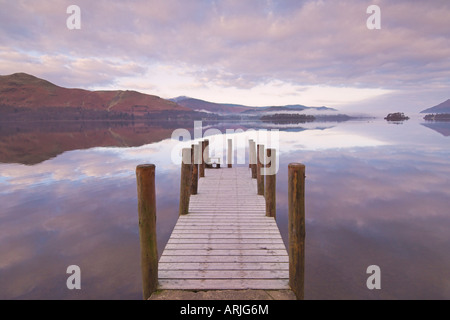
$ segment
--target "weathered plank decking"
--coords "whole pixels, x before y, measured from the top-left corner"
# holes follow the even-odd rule
[[[271,289],[276,290],[289,289],[289,258],[274,217],[266,217],[265,197],[257,194],[257,181],[251,178],[251,171],[246,167],[238,167],[206,170],[205,177],[198,181],[198,194],[190,196],[189,214],[180,216],[160,259],[158,267],[159,281],[159,289],[200,290],[256,289]]]

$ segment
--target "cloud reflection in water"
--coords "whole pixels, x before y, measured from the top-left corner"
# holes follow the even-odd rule
[[[449,139],[421,134],[427,129],[421,126],[389,127],[379,123],[349,123],[322,130],[310,130],[295,132],[280,132],[280,171],[277,178],[277,223],[287,244],[287,165],[291,162],[304,162],[307,167],[307,197],[306,298],[311,299],[450,298],[450,244],[448,207],[450,195]],[[141,299],[141,289],[135,170],[136,164],[155,163],[157,170],[158,249],[161,254],[178,216],[179,166],[170,162],[170,153],[176,141],[165,140],[160,142],[134,148],[98,148],[66,152],[55,158],[33,166],[0,164],[0,199],[2,206],[0,217],[0,299],[52,298],[61,299]],[[80,265],[82,272],[82,291],[76,292],[67,290],[65,269],[71,264]],[[371,291],[366,288],[366,267],[372,264],[380,265],[382,273],[382,291]]]

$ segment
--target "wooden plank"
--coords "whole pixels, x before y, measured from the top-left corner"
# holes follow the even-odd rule
[[[235,199],[235,195],[229,194],[231,195],[227,195],[227,197],[222,200],[212,197],[208,197],[209,202],[210,201],[214,201],[214,203],[208,202],[210,203],[190,203],[190,208],[200,208],[198,209],[214,207],[227,208],[236,208],[240,205],[244,206],[248,209],[250,209],[254,207],[262,207],[264,203],[264,199],[261,199],[261,201],[253,202],[249,202],[241,201],[237,199]],[[230,197],[234,197],[232,205],[231,203],[230,205]],[[228,203],[227,201],[228,198]]]
[[[192,226],[192,227],[215,226],[228,226],[232,227],[236,226],[240,226],[244,225],[248,227],[260,226],[264,227],[265,226],[276,226],[273,222],[267,221],[248,221],[250,222],[245,221],[241,222],[237,221],[230,222],[230,221],[226,222],[226,220],[222,221],[216,221],[218,222],[213,221],[207,222],[209,221],[204,221],[204,219],[199,219],[201,220],[185,221],[179,222],[175,225],[178,227],[188,227]]]
[[[263,238],[243,239],[236,238],[222,239],[223,238],[215,239],[200,239],[196,238],[186,239],[180,239],[170,238],[166,245],[173,244],[280,244],[284,245],[283,240],[278,238],[272,239]]]
[[[265,203],[265,199],[260,195],[261,199],[257,199],[250,201],[243,199],[238,198],[235,194],[228,194],[223,198],[217,198],[211,195],[202,195],[205,199],[205,201],[197,202],[194,200],[190,203],[190,207],[204,207],[217,206],[222,205],[228,207],[232,207],[240,204],[244,205],[248,207],[257,206],[261,206]],[[233,197],[233,201],[234,202],[230,203],[230,197]],[[251,197],[251,195],[246,195],[246,197]]]
[[[212,223],[206,224],[177,224],[176,226],[177,230],[187,230],[185,229],[192,230],[201,229],[205,230],[228,229],[255,229],[270,230],[274,230],[278,231],[278,227],[274,225],[262,224],[253,224],[249,225],[243,224],[234,224],[216,223]]]
[[[290,264],[286,263],[271,262],[249,263],[241,262],[243,263],[213,263],[190,262],[188,263],[159,263],[159,270],[288,270]]]
[[[261,222],[255,223],[257,222],[250,223],[235,221],[237,222],[232,222],[226,223],[226,220],[211,221],[196,221],[179,223],[173,228],[181,229],[185,229],[190,228],[194,229],[205,228],[225,228],[229,229],[233,228],[242,229],[258,229],[275,230],[279,230],[277,225]]]
[[[185,224],[204,223],[202,224],[211,223],[215,223],[242,224],[249,224],[247,225],[254,224],[271,224],[276,226],[277,224],[272,221],[268,220],[265,220],[261,218],[255,219],[250,219],[246,217],[236,218],[236,219],[224,217],[223,218],[219,217],[206,217],[204,218],[196,217],[189,220],[185,219],[181,221],[177,222],[180,224]]]
[[[263,207],[264,204],[264,200],[252,202],[240,201],[236,199],[233,199],[233,203],[228,202],[230,201],[229,197],[235,195],[229,195],[229,196],[221,201],[219,199],[208,199],[209,201],[204,203],[200,203],[190,202],[190,207],[193,208],[197,208],[201,209],[204,208],[219,207],[224,209],[231,208],[238,208],[239,206],[243,206],[249,209],[256,207]],[[215,200],[215,203],[210,203],[211,200]]]
[[[207,230],[211,229],[212,230],[224,228],[229,229],[252,229],[273,230],[278,230],[277,226],[273,225],[265,224],[260,223],[260,224],[255,223],[253,224],[241,224],[233,223],[227,224],[223,222],[216,223],[212,222],[208,223],[178,224],[176,226],[177,230],[193,230],[200,229]]]
[[[211,227],[213,228],[203,228],[203,230],[200,228],[195,229],[193,228],[189,229],[183,228],[178,228],[173,231],[173,234],[193,234],[191,235],[198,234],[205,234],[209,235],[218,234],[239,234],[241,235],[246,234],[250,235],[251,234],[261,234],[259,235],[273,234],[278,235],[279,231],[273,228],[269,229],[265,228],[251,229],[245,228],[239,228],[237,227],[233,229],[232,228],[226,229],[221,228],[217,228]]]
[[[281,236],[278,234],[263,234],[265,235],[257,234],[241,234],[237,233],[233,234],[226,233],[204,234],[180,234],[176,233],[171,235],[171,237],[180,239],[184,238],[185,239],[195,238],[202,239],[209,239],[207,238],[216,239],[222,238],[227,239],[234,239],[232,238],[241,239],[255,239],[262,238],[277,239]]]
[[[255,218],[250,216],[223,216],[223,217],[216,215],[206,215],[203,217],[197,216],[193,216],[188,219],[186,218],[178,221],[181,223],[188,222],[192,222],[196,223],[198,222],[202,223],[211,222],[220,222],[225,223],[223,222],[234,223],[248,223],[246,224],[255,223],[263,223],[261,222],[271,223],[276,225],[273,220],[269,220],[265,218],[259,217]],[[268,218],[271,219],[273,218]]]
[[[178,255],[176,256],[162,255],[158,263],[189,263],[193,262],[208,263],[241,263],[239,262],[248,263],[281,263],[279,262],[285,263],[289,262],[288,256],[282,255],[277,256],[273,255],[267,256],[244,256],[238,255],[234,256],[230,255],[224,256],[217,256],[213,255],[209,256],[194,256]]]
[[[232,210],[226,210],[222,208],[211,208],[207,210],[194,210],[190,209],[190,217],[195,216],[205,215],[209,215],[214,214],[214,215],[239,216],[245,216],[252,215],[255,217],[262,216],[262,210],[258,210],[254,211],[249,209],[239,208]]]
[[[226,219],[230,222],[236,222],[248,220],[246,221],[250,222],[256,222],[265,221],[275,223],[277,222],[272,218],[263,216],[261,212],[238,211],[228,212],[223,212],[219,213],[214,210],[210,210],[212,211],[204,212],[191,213],[188,215],[183,217],[183,219],[179,220],[181,222],[195,220],[211,219],[220,220]]]
[[[247,217],[251,216],[253,218],[259,219],[259,217],[262,217],[262,210],[254,211],[246,209],[241,208],[229,211],[219,208],[216,209],[212,209],[201,211],[200,210],[196,211],[191,210],[189,215],[187,218],[199,217],[211,215],[222,216],[234,216],[238,218],[239,217]]]
[[[249,233],[256,232],[263,233],[272,232],[279,233],[279,230],[274,226],[237,226],[239,225],[231,226],[227,226],[225,229],[225,226],[209,225],[205,225],[201,226],[176,226],[173,232],[184,233],[182,232],[203,233],[213,233],[223,231],[223,232],[234,231],[238,231],[242,233],[245,232],[251,232]]]
[[[194,215],[207,213],[224,214],[240,214],[242,215],[247,213],[248,214],[262,214],[263,210],[254,206],[252,206],[248,208],[243,207],[243,206],[231,208],[225,208],[222,206],[217,206],[219,207],[197,208],[189,208],[190,216]]]
[[[219,249],[213,250],[191,250],[187,249],[177,250],[165,249],[163,253],[165,255],[178,255],[199,256],[214,255],[218,256],[227,255],[237,255],[248,256],[255,255],[259,256],[264,255],[287,255],[285,249],[281,250],[263,249],[254,249],[256,250],[248,249],[237,250],[235,249],[223,250]]]
[[[231,234],[269,234],[279,234],[278,229],[270,228],[260,228],[256,229],[242,228],[213,228],[194,229],[194,228],[189,229],[176,227],[172,234],[194,234],[198,233],[203,234],[215,234],[219,233],[224,234],[222,233]]]
[[[226,213],[217,213],[213,212],[203,213],[197,213],[186,218],[180,221],[189,221],[202,220],[206,221],[211,220],[217,221],[218,220],[225,220],[229,222],[242,222],[249,221],[247,222],[258,221],[270,221],[270,220],[263,218],[260,213],[242,213],[238,212]]]
[[[288,279],[225,279],[227,280],[219,279],[185,279],[161,279],[159,282],[159,290],[166,290],[176,289],[181,290],[244,290],[248,289],[271,290],[285,290],[289,289]]]
[[[247,206],[245,205],[239,205],[227,206],[220,204],[216,206],[196,206],[192,205],[189,209],[190,209],[189,213],[195,213],[203,211],[216,210],[221,210],[225,212],[229,211],[231,212],[236,210],[247,211],[262,212],[262,206],[256,204]]]
[[[194,244],[179,243],[175,244],[167,244],[164,250],[185,250],[183,249],[191,250],[195,249],[196,250],[255,250],[259,249],[272,250],[285,250],[285,246],[281,243],[275,244],[256,244],[248,243],[244,244],[240,243],[230,244],[207,244],[203,243],[199,244]]]
[[[178,223],[203,222],[219,222],[238,223],[243,224],[260,223],[264,222],[270,224],[277,225],[273,218],[268,218],[256,213],[252,213],[246,214],[242,213],[227,213],[217,214],[213,212],[208,213],[203,213],[192,215],[188,217],[184,217],[183,219],[179,219]]]
[[[223,210],[218,209],[216,210],[210,210],[208,211],[191,213],[191,216],[187,217],[190,218],[198,218],[211,216],[213,215],[218,218],[224,218],[229,219],[231,220],[235,218],[238,219],[238,218],[259,219],[263,216],[261,212],[257,212],[242,210],[241,209],[228,212],[223,211]]]
[[[159,270],[159,279],[278,279],[282,278],[287,279],[289,278],[289,268],[284,270]]]

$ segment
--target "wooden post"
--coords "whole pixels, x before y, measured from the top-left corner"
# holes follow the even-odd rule
[[[136,167],[137,190],[138,204],[139,227],[141,260],[141,266],[143,289],[143,299],[147,300],[157,288],[158,280],[158,257],[156,231],[156,216],[155,173],[155,165],[151,164],[141,165]]]
[[[232,144],[232,139],[228,139],[228,151],[227,158],[228,164],[228,168],[232,168],[233,153]]]
[[[252,141],[251,146],[251,153],[252,155],[251,159],[251,164],[252,178],[255,179],[257,178],[257,163],[256,158],[257,160],[256,149],[256,142]]]
[[[266,165],[265,173],[266,173],[265,189],[266,211],[266,216],[276,218],[276,165],[275,161],[276,149],[272,149],[268,148],[266,151],[267,155],[267,159],[271,159],[270,165]]]
[[[184,148],[182,151],[181,177],[180,182],[180,196],[179,211],[179,215],[184,215],[188,214],[189,206],[189,201],[191,189],[191,181],[192,177],[191,172],[191,166],[190,162],[191,154],[191,148]]]
[[[198,191],[198,145],[192,145],[191,150],[191,155],[192,173],[191,190],[191,194],[196,195]]]
[[[205,177],[205,162],[204,153],[206,146],[206,142],[204,141],[202,141],[200,142],[201,146],[201,158],[200,167],[199,174],[200,172],[200,177]]]
[[[264,197],[264,175],[260,172],[263,170],[264,166],[264,160],[265,156],[264,149],[264,145],[258,144],[257,147],[257,191],[258,195],[263,195]]]
[[[291,163],[288,167],[288,212],[289,220],[288,224],[289,244],[289,284],[292,290],[300,301],[304,299],[304,274],[305,252],[305,167],[303,164],[295,163]]]
[[[210,163],[209,150],[209,140],[207,139],[205,139],[205,157],[204,155],[205,161],[205,165],[208,169]]]
[[[249,148],[248,146],[249,154],[249,167],[251,170],[252,160],[252,144],[253,140],[251,139],[249,139]]]

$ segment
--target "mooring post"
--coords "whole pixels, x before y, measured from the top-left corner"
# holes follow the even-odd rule
[[[138,205],[139,229],[141,260],[141,266],[143,289],[143,299],[147,300],[157,289],[158,279],[158,257],[156,231],[156,216],[155,173],[155,165],[150,164],[136,166],[137,191]]]
[[[256,142],[252,141],[251,148],[251,155],[252,153],[251,162],[251,166],[252,178],[255,179],[257,178],[257,163],[256,146]]]
[[[204,149],[205,154],[204,157],[205,161],[205,165],[207,168],[210,167],[210,163],[209,146],[209,140],[207,139],[205,139],[205,151]]]
[[[180,196],[179,211],[179,215],[184,215],[188,214],[189,205],[189,201],[191,189],[191,181],[192,177],[191,170],[191,148],[183,148],[182,151],[181,177],[180,182]]]
[[[192,169],[191,194],[196,195],[198,190],[198,145],[192,145],[191,148],[191,159]]]
[[[206,146],[206,142],[205,141],[201,141],[200,143],[201,147],[201,155],[200,160],[201,160],[200,164],[200,168],[199,173],[200,173],[200,177],[205,177],[205,160],[204,155]]]
[[[266,150],[267,158],[265,171],[266,175],[265,188],[266,212],[266,216],[276,218],[276,159],[276,149],[269,148]],[[270,164],[268,162],[270,158]]]
[[[297,299],[302,300],[304,299],[304,274],[305,252],[305,165],[298,163],[291,163],[288,167],[288,221],[289,249],[289,284],[292,290],[296,295]]]
[[[227,156],[228,168],[232,168],[233,153],[232,144],[232,139],[228,139],[228,151]]]
[[[257,147],[257,191],[258,195],[264,195],[265,190],[264,189],[264,173],[262,173],[264,166],[265,160],[264,162],[265,155],[265,151],[264,153],[265,148],[264,145],[258,144]]]
[[[250,170],[252,166],[252,144],[253,140],[251,139],[249,139],[248,152],[249,166]]]

